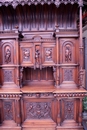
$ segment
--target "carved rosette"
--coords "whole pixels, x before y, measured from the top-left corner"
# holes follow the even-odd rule
[[[7,120],[13,120],[13,113],[12,106],[12,102],[10,101],[7,102],[6,100],[4,103],[4,119]]]
[[[65,101],[65,111],[64,109],[65,113],[65,119],[74,119],[74,101]]]
[[[51,103],[47,102],[30,102],[26,103],[26,118],[29,119],[47,119],[51,117]]]
[[[64,69],[64,81],[72,81],[73,79],[73,70],[71,69]]]

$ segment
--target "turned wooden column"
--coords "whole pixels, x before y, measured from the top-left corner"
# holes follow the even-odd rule
[[[80,5],[80,16],[79,20],[80,19],[79,25],[80,29],[79,27],[80,34],[79,43],[80,54],[79,55],[80,69],[83,69],[83,47],[82,34],[82,5]]]
[[[16,40],[16,58],[17,70],[17,85],[20,86],[20,82],[19,71],[19,57],[20,55],[19,50],[19,46],[18,37]]]

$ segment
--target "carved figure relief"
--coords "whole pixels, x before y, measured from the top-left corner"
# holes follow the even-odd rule
[[[4,70],[4,82],[13,82],[13,77],[12,70]]]
[[[35,58],[36,68],[39,68],[40,62],[40,47],[41,46],[37,45],[35,47]]]
[[[5,61],[8,65],[9,62],[11,62],[11,50],[10,46],[6,46],[5,51]]]
[[[27,119],[46,119],[50,118],[51,114],[51,103],[45,102],[40,103],[42,102],[31,102],[33,103],[30,102],[26,104],[26,113]]]
[[[7,120],[13,120],[13,113],[12,106],[12,102],[4,102],[4,119]]]
[[[74,119],[74,101],[65,101],[65,119]]]
[[[73,79],[73,70],[71,69],[64,69],[64,81],[72,81]]]
[[[28,61],[30,57],[30,52],[29,48],[24,48],[23,51],[23,59],[24,61]]]
[[[71,47],[68,45],[66,45],[65,50],[65,62],[69,62],[72,61],[72,56]]]
[[[50,61],[48,60],[52,60],[52,48],[45,48],[45,60]]]

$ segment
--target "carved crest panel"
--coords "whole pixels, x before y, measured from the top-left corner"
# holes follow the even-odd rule
[[[74,101],[73,101],[69,100],[71,101],[65,101],[64,104],[65,108],[64,111],[65,115],[65,119],[74,119]]]
[[[13,113],[12,102],[10,101],[6,102],[8,101],[4,101],[4,105],[3,103],[4,107],[3,105],[4,109],[4,119],[7,120],[13,120]]]
[[[73,69],[64,69],[64,81],[72,81],[73,79]]]
[[[42,63],[48,65],[46,64],[50,64],[55,65],[56,59],[56,55],[55,57],[56,53],[55,43],[51,43],[50,45],[47,43],[43,43],[42,48],[43,52],[42,50]]]
[[[29,61],[30,59],[30,49],[28,48],[23,48],[23,53],[22,51],[23,55],[23,61]]]
[[[27,66],[31,65],[29,66],[33,65],[34,60],[34,56],[33,52],[34,54],[33,44],[31,43],[27,43],[23,42],[21,43],[20,41],[20,63],[25,65],[25,66],[29,65]]]
[[[51,117],[51,103],[49,102],[30,102],[26,103],[26,118],[29,119],[47,119]]]
[[[45,48],[45,61],[52,61],[52,48]]]
[[[4,82],[13,82],[13,70],[4,70]]]

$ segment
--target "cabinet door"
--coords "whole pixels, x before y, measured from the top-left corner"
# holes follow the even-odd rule
[[[51,66],[55,65],[56,59],[56,52],[55,43],[43,43],[42,46],[42,65],[46,66],[50,65]]]
[[[20,43],[20,64],[23,66],[33,66],[33,58],[34,60],[33,55],[33,43]]]

